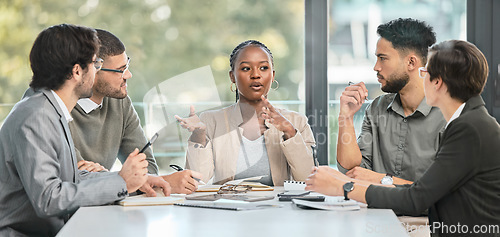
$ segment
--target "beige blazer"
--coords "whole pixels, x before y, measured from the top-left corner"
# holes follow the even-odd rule
[[[188,146],[186,160],[186,167],[192,170],[202,173],[203,177],[203,181],[207,182],[213,178],[213,184],[221,184],[229,180],[233,180],[236,172],[236,165],[243,132],[243,129],[239,127],[243,122],[239,102],[222,109],[204,112],[200,114],[201,121],[205,123],[207,128],[207,144],[204,146],[198,143],[188,142]],[[266,123],[267,129],[264,133],[264,138],[268,154],[272,178],[275,186],[283,186],[284,180],[291,180],[304,181],[310,173],[314,164],[312,152],[312,146],[315,146],[315,141],[310,127],[305,116],[295,112],[282,109],[277,109],[280,113],[292,123],[297,131],[295,136],[283,141],[283,133],[274,127],[272,124]]]

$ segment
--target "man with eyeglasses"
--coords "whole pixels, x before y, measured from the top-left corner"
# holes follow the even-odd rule
[[[98,56],[104,59],[103,67],[96,75],[96,79],[93,88],[93,94],[90,98],[80,99],[71,113],[74,119],[70,127],[77,151],[79,160],[78,165],[79,169],[93,171],[109,170],[118,158],[123,163],[129,153],[133,151],[135,147],[142,147],[148,142],[141,127],[139,118],[127,93],[127,81],[133,76],[129,69],[130,60],[125,51],[125,47],[118,37],[105,30],[97,29],[97,35],[101,42]],[[201,174],[190,170],[186,170],[162,176],[170,184],[174,193],[192,193],[197,189],[197,183],[192,177],[201,178]],[[145,153],[149,163],[148,172],[152,174],[158,174],[158,168],[151,148],[146,148]],[[153,196],[154,193],[147,193]]]
[[[170,188],[167,182],[160,177],[147,175],[147,165],[146,156],[137,149],[129,155],[120,172],[108,172],[102,173],[77,170],[75,150],[68,123],[72,119],[70,113],[79,98],[91,97],[96,72],[102,67],[102,61],[96,55],[100,44],[94,29],[67,24],[62,24],[47,28],[40,33],[33,44],[29,57],[33,75],[30,86],[38,92],[17,103],[7,117],[0,131],[0,236],[55,236],[70,217],[79,207],[106,204],[125,198],[130,192],[134,192],[140,187],[148,184],[150,188],[154,186],[163,188],[164,194],[169,196]]]

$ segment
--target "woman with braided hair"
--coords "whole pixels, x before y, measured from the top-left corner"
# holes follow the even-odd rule
[[[192,133],[189,139],[186,160],[186,168],[203,173],[203,181],[208,182],[211,178],[214,184],[220,184],[233,179],[240,179],[257,176],[263,176],[260,182],[269,185],[282,186],[285,179],[303,181],[307,178],[314,163],[312,151],[315,141],[310,127],[305,116],[292,111],[276,108],[267,100],[267,96],[273,84],[279,85],[275,78],[274,62],[271,51],[261,42],[254,40],[249,40],[239,44],[233,51],[230,57],[230,71],[231,91],[236,92],[236,103],[222,109],[203,112],[198,118],[192,106],[188,119],[176,116],[182,127],[187,129]]]

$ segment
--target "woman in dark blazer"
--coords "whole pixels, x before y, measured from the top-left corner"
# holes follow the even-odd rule
[[[427,67],[418,68],[423,81],[428,104],[440,108],[447,122],[446,129],[440,139],[440,145],[434,162],[420,179],[411,185],[399,186],[389,186],[375,185],[352,179],[328,167],[316,168],[307,181],[307,190],[312,190],[329,195],[342,195],[367,204],[375,208],[390,208],[403,214],[417,215],[429,208],[429,225],[432,236],[463,235],[500,236],[500,127],[496,120],[488,114],[480,95],[486,82],[488,67],[485,57],[475,45],[464,41],[453,40],[440,43],[430,48]]]

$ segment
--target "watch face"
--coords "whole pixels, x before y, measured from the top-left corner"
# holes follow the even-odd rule
[[[393,178],[389,176],[384,176],[381,181],[381,184],[388,185],[392,185],[393,183]]]
[[[352,191],[354,187],[354,183],[352,182],[350,182],[343,185],[343,187],[344,191],[348,192]]]

